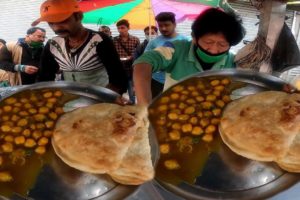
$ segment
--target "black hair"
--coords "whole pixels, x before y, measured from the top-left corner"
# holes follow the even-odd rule
[[[152,29],[157,33],[158,32],[158,28],[155,26],[150,26],[151,30]],[[149,26],[148,26],[144,28],[144,33],[149,30]]]
[[[209,33],[222,33],[231,46],[238,44],[243,38],[244,37],[246,32],[244,27],[242,25],[242,20],[236,15],[232,13],[226,13],[219,9],[215,8],[211,8],[206,10],[198,16],[192,25],[192,33],[196,40],[197,40],[202,36]]]
[[[110,30],[109,26],[103,25],[99,28],[104,29],[109,29]]]
[[[0,39],[0,43],[4,44],[5,46],[6,42],[4,39]]]
[[[129,24],[128,20],[124,19],[120,19],[122,20],[119,20],[116,24],[117,27],[123,25],[124,25],[128,28],[129,28]]]
[[[34,33],[38,30],[39,30],[45,33],[47,31],[45,29],[38,27],[32,27],[27,30],[27,35],[33,34]]]
[[[172,12],[160,12],[155,18],[156,21],[159,22],[172,21],[170,22],[174,23],[176,22],[175,18],[175,14]]]

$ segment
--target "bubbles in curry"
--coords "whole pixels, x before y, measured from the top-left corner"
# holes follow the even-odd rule
[[[0,184],[4,182],[12,183],[18,179],[17,175],[19,170],[22,170],[22,167],[26,167],[27,162],[31,161],[31,156],[41,160],[40,167],[43,161],[42,158],[50,147],[51,136],[57,119],[64,113],[63,108],[64,103],[72,98],[74,98],[58,89],[41,89],[39,90],[27,90],[11,96],[1,101],[0,106]]]
[[[160,159],[157,168],[157,176],[161,176],[166,179],[170,178],[175,170],[177,176],[181,179],[192,183],[197,175],[199,175],[199,170],[207,158],[210,151],[217,147],[219,142],[218,131],[218,127],[223,109],[227,103],[231,102],[230,94],[232,90],[232,82],[229,78],[223,77],[204,77],[202,78],[192,78],[182,82],[174,86],[167,91],[150,106],[149,111],[150,120],[155,130],[160,146]],[[186,173],[192,170],[193,167],[195,172]]]

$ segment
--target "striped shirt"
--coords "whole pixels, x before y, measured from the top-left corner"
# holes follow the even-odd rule
[[[101,60],[97,54],[96,47],[102,41],[102,37],[98,34],[90,34],[87,40],[82,46],[77,49],[73,51],[66,46],[65,39],[60,37],[55,37],[49,41],[50,45],[50,51],[59,65],[60,66],[60,70],[65,71],[76,71],[78,72],[105,68]]]
[[[102,33],[96,32],[90,29],[86,29],[89,33],[87,40],[77,49],[71,49],[69,48],[65,39],[61,37],[55,37],[49,40],[46,45],[43,52],[41,59],[41,64],[38,76],[38,81],[51,81],[55,80],[55,76],[59,71],[68,72],[87,72],[87,74],[95,70],[106,70],[108,77],[110,86],[111,85],[118,89],[119,89],[120,93],[125,92],[127,87],[127,76],[125,71],[120,61],[119,56],[114,46],[112,41],[109,37]]]

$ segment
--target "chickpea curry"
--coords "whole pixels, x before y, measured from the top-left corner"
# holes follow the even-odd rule
[[[163,180],[176,184],[183,180],[190,183],[194,183],[196,177],[200,175],[206,161],[211,151],[217,150],[220,144],[221,140],[218,133],[218,127],[223,109],[231,101],[230,94],[234,90],[242,85],[234,83],[228,77],[204,77],[200,78],[195,77],[184,81],[170,88],[157,99],[153,103],[149,108],[149,113],[150,121],[156,133],[158,139],[160,150],[160,159],[157,166],[156,177]]]
[[[69,94],[57,89],[39,89],[35,90],[26,90],[15,94],[7,98],[0,102],[0,195],[10,196],[13,191],[25,196],[28,189],[34,182],[39,171],[43,165],[49,161],[52,155],[54,155],[50,142],[53,129],[57,120],[64,112],[63,107],[64,103],[74,98],[75,95]]]

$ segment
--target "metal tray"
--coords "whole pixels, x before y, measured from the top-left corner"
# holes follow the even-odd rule
[[[15,194],[9,199],[16,200],[32,199],[37,200],[85,200],[89,199],[98,200],[109,200],[113,199],[115,200],[124,199],[129,196],[134,194],[137,190],[139,186],[132,186],[122,185],[115,182],[107,175],[98,175],[81,172],[66,165],[55,155],[54,158],[50,163],[43,166],[37,178],[36,182],[32,188],[28,188],[28,197],[23,197],[18,194]],[[68,82],[60,81],[62,82],[47,82],[39,83],[28,86],[22,87],[16,90],[12,89],[9,95],[5,94],[5,98],[13,94],[26,90],[48,88],[58,88],[69,93],[78,95],[79,98],[66,103],[64,109],[66,110],[70,110],[81,107],[103,102],[114,103],[116,99],[119,95],[106,88],[80,83]],[[159,154],[155,136],[151,128],[149,135],[153,161],[157,160]],[[0,194],[0,199],[7,199]]]
[[[193,185],[182,181],[177,186],[163,181],[156,177],[156,180],[159,185],[170,192],[189,200],[218,199],[264,199],[274,195],[288,188],[300,180],[300,176],[297,174],[288,173],[282,170],[274,163],[253,161],[240,156],[231,151],[223,142],[220,149],[217,152],[211,153],[205,165],[201,176],[198,177],[196,183]],[[183,80],[184,81],[191,78],[199,77],[230,77],[233,81],[237,81],[245,83],[245,86],[232,92],[232,97],[237,98],[247,95],[268,90],[282,90],[286,83],[282,80],[276,77],[266,74],[244,71],[239,71],[232,69],[228,70],[208,71],[194,75]],[[153,101],[159,99],[159,96]]]

